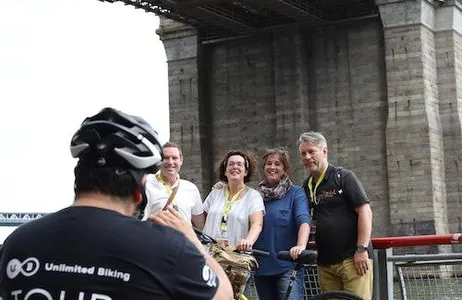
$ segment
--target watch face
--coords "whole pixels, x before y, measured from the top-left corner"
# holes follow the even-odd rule
[[[359,252],[363,252],[367,250],[367,248],[366,247],[362,245],[358,245],[356,250]]]

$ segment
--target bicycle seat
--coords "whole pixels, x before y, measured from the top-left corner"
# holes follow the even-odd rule
[[[311,250],[303,250],[295,261],[296,263],[303,264],[312,264],[316,262],[317,256],[317,251]],[[277,258],[283,260],[290,261],[294,261],[290,255],[290,251],[279,251],[277,254]]]

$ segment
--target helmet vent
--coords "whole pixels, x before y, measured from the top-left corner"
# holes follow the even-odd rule
[[[100,157],[97,161],[97,166],[100,167],[105,166],[106,164],[106,159],[102,157]]]

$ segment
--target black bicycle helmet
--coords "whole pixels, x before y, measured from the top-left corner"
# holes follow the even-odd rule
[[[101,112],[84,120],[80,128],[72,138],[70,147],[71,153],[74,158],[85,159],[96,159],[95,163],[101,166],[110,165],[138,169],[159,168],[162,161],[162,147],[158,140],[157,132],[151,128],[149,124],[142,118],[125,114],[112,108],[104,108]]]
[[[97,114],[84,120],[81,125],[80,129],[76,132],[72,138],[70,146],[71,153],[74,158],[78,158],[85,163],[93,164],[97,167],[105,167],[107,166],[118,167],[128,170],[139,186],[142,193],[143,199],[139,207],[141,215],[137,216],[142,219],[142,214],[147,202],[144,188],[141,182],[140,170],[145,170],[150,173],[155,173],[159,169],[163,159],[162,152],[162,146],[159,141],[157,132],[142,118],[126,114],[112,108],[105,108]]]

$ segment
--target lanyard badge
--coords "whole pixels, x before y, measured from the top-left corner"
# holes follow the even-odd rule
[[[169,196],[171,195],[173,191],[173,187],[170,187],[163,179],[159,171],[156,175],[155,174],[157,180],[162,184],[166,192]],[[176,200],[176,196],[175,196],[172,201],[171,204],[174,209],[178,211],[179,211],[179,209]],[[179,175],[177,175],[177,178],[175,182],[176,184],[180,178],[179,179]]]
[[[230,200],[229,197],[229,187],[226,187],[224,192],[225,194],[225,204],[223,210],[222,218],[220,226],[221,233],[227,231],[227,226],[228,216],[233,205],[238,198],[241,193],[245,188],[245,186],[239,190]]]
[[[316,192],[318,187],[324,178],[327,168],[328,167],[326,167],[316,182],[313,190],[313,179],[312,175],[309,179],[308,184],[308,188],[310,193],[310,197],[316,206],[317,205],[319,204],[319,201],[316,196]]]

